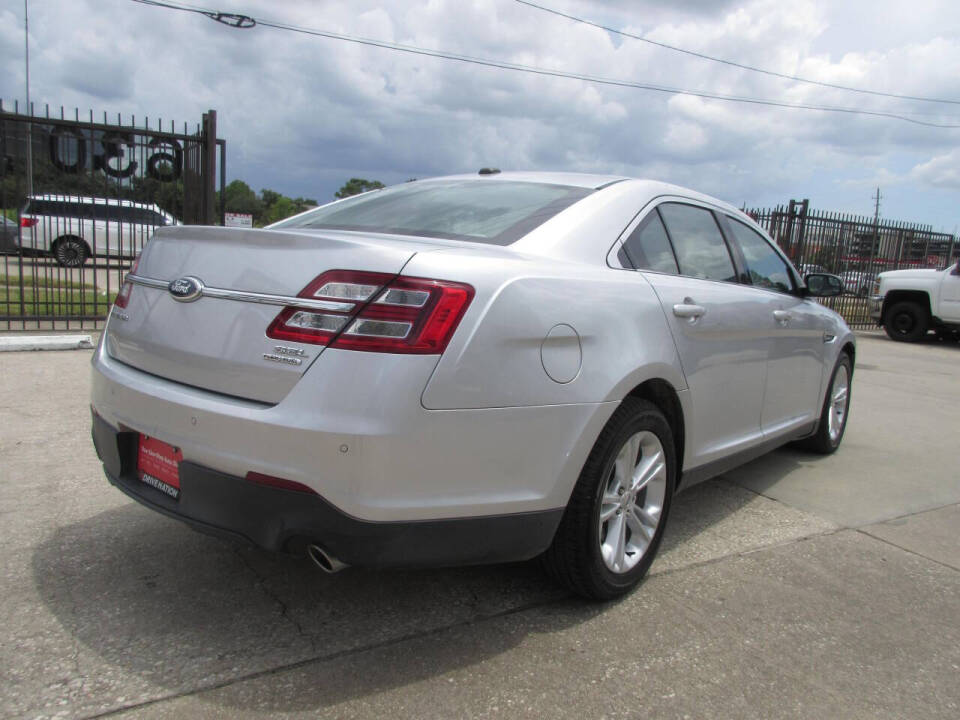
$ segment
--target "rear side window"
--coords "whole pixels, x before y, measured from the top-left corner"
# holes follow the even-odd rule
[[[121,218],[119,214],[121,209],[117,206],[98,203],[94,205],[94,219],[101,221],[107,221],[114,222],[120,220]]]
[[[148,209],[129,206],[123,206],[118,208],[120,221],[125,223],[138,224],[148,224],[153,225],[162,224],[162,221],[156,213]]]
[[[101,202],[79,202],[68,200],[30,200],[24,210],[24,214],[49,216],[135,224],[143,224],[157,226],[166,224],[166,218],[152,209]]]
[[[762,236],[746,225],[728,216],[727,221],[732,232],[743,253],[751,283],[756,286],[771,290],[783,292],[792,292],[793,285],[789,271],[785,262]]]
[[[645,269],[672,274],[678,274],[678,265],[662,222],[658,213],[654,209],[634,230],[624,243],[624,249],[631,264],[637,269]]]
[[[678,203],[664,203],[657,207],[671,239],[679,267],[680,274],[696,278],[736,282],[736,272],[727,246],[712,212],[704,208]]]
[[[487,179],[412,182],[360,195],[335,204],[328,205],[270,226],[276,228],[306,228],[346,230],[409,235],[507,245],[519,239],[563,210],[591,193],[592,189],[560,185]]]

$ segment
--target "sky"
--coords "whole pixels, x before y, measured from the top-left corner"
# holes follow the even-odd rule
[[[195,124],[206,109],[218,110],[218,134],[227,142],[227,179],[325,202],[351,176],[391,183],[488,167],[509,170],[561,170],[646,177],[680,184],[742,206],[766,207],[808,197],[812,208],[873,215],[873,194],[879,185],[883,218],[924,223],[953,234],[960,229],[960,128],[937,128],[881,117],[768,107],[515,72],[268,28],[232,29],[200,15],[120,0],[29,0],[31,98],[36,103],[88,112],[170,118]],[[901,100],[832,89],[761,74],[686,55],[559,17],[511,0],[181,0],[187,4],[303,27],[573,73],[791,103],[825,105],[905,115],[915,120],[960,126],[960,4],[954,0],[686,0],[536,0],[539,4],[648,39],[788,75],[895,94],[954,100],[954,104]],[[6,107],[25,96],[23,1],[1,0],[0,5],[0,95]]]

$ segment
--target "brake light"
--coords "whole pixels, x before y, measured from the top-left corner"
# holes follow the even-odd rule
[[[36,226],[39,222],[38,218],[29,217],[25,216],[21,216],[20,223],[20,228],[30,228]]]
[[[115,299],[114,304],[117,307],[122,309],[127,307],[133,287],[133,284],[125,277],[125,278],[121,288]],[[139,255],[138,255],[127,274],[128,275],[137,273],[136,272],[139,261]]]
[[[474,289],[466,284],[422,278],[399,277],[388,274],[348,271],[329,271],[315,279],[297,297],[326,302],[330,308],[285,307],[268,328],[267,336],[274,339],[323,345],[343,349],[406,354],[438,354],[443,352],[474,295]]]
[[[133,286],[131,282],[124,282],[114,301],[115,307],[122,309],[127,307]]]

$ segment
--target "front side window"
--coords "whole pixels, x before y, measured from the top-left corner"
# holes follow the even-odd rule
[[[739,221],[728,217],[728,224],[743,253],[751,283],[756,286],[771,290],[787,293],[793,291],[793,285],[787,265],[765,239],[751,228]]]
[[[672,274],[678,274],[678,266],[670,242],[658,213],[655,209],[638,225],[624,243],[623,248],[632,266],[637,269],[645,269]]]
[[[593,191],[587,188],[537,183],[478,179],[441,181],[411,182],[367,193],[296,216],[270,226],[274,228],[333,229],[409,235],[504,245],[514,242]]]
[[[727,246],[712,212],[704,208],[678,203],[665,203],[657,206],[662,218],[676,254],[680,274],[691,277],[732,282],[736,282],[736,272]]]

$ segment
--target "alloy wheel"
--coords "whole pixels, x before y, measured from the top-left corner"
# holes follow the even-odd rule
[[[849,393],[849,375],[846,366],[840,364],[835,375],[831,389],[828,422],[828,431],[831,442],[836,443],[842,433],[847,412]]]
[[[634,568],[644,555],[655,535],[661,519],[667,483],[666,457],[661,442],[653,432],[641,431],[628,438],[617,455],[607,481],[604,485],[599,505],[599,544],[601,556],[607,568],[614,573],[623,574]]]

